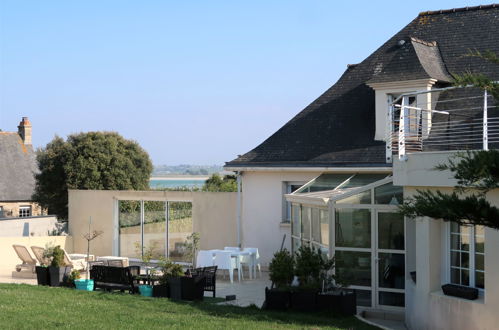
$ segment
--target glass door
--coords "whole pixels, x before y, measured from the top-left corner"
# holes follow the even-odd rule
[[[390,306],[388,307],[403,308],[405,305],[405,225],[404,217],[397,213],[386,211],[376,211],[376,237],[377,239],[375,251],[375,299],[375,306],[382,307]]]

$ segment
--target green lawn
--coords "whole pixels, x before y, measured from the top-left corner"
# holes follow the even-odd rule
[[[322,314],[309,314],[262,311],[255,307],[242,308],[231,306],[214,305],[213,300],[201,303],[188,303],[172,302],[164,298],[149,298],[128,294],[78,291],[72,289],[10,284],[0,284],[0,329],[28,329],[61,327],[65,328],[110,329],[124,328],[131,329],[171,328],[234,329],[292,328],[319,329],[376,329],[352,317],[333,317]]]

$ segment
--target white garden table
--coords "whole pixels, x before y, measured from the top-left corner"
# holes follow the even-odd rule
[[[240,262],[243,256],[249,256],[250,258],[250,263],[249,267],[250,271],[250,279],[252,279],[254,274],[256,279],[256,264],[255,257],[256,259],[256,254],[248,251],[240,250],[230,250],[214,249],[212,250],[207,250],[212,252],[214,257],[215,256],[215,252],[220,251],[227,252],[231,252],[231,257],[233,258],[237,258],[237,263],[238,271],[242,271],[241,267]]]

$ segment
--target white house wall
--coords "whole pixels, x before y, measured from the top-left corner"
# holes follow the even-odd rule
[[[262,266],[267,266],[275,252],[280,248],[284,233],[286,236],[285,247],[290,251],[291,245],[291,235],[290,224],[282,224],[283,218],[283,196],[285,192],[284,187],[285,182],[307,182],[321,174],[321,172],[243,172],[242,177],[242,233],[241,242],[243,247],[258,247],[262,263]]]
[[[442,221],[426,218],[420,218],[415,220],[407,220],[414,228],[413,234],[408,230],[406,270],[406,324],[409,329],[499,329],[499,323],[499,256],[499,231],[489,228],[485,228],[485,294],[477,300],[472,301],[444,295],[441,290],[441,285],[448,283],[448,275],[447,224]],[[442,153],[426,153],[410,154],[407,162],[394,162],[394,184],[404,186],[404,198],[411,197],[418,189],[439,190],[448,193],[452,191],[455,181],[449,172],[433,171],[434,166],[445,161],[452,153],[444,152]],[[499,206],[499,190],[495,190],[487,194],[487,198],[494,206]],[[416,270],[417,274],[417,284],[413,283],[409,276],[409,272]]]

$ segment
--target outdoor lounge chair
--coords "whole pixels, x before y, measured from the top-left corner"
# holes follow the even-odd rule
[[[28,250],[24,245],[20,245],[14,244],[13,247],[16,253],[23,263],[21,264],[16,265],[16,271],[19,272],[23,270],[24,269],[28,270],[30,272],[35,273],[36,261],[31,255]]]
[[[41,247],[35,246],[31,246],[31,250],[32,250],[37,260],[40,265],[47,265],[51,262],[50,261],[49,259],[44,257],[44,253],[45,249]]]

